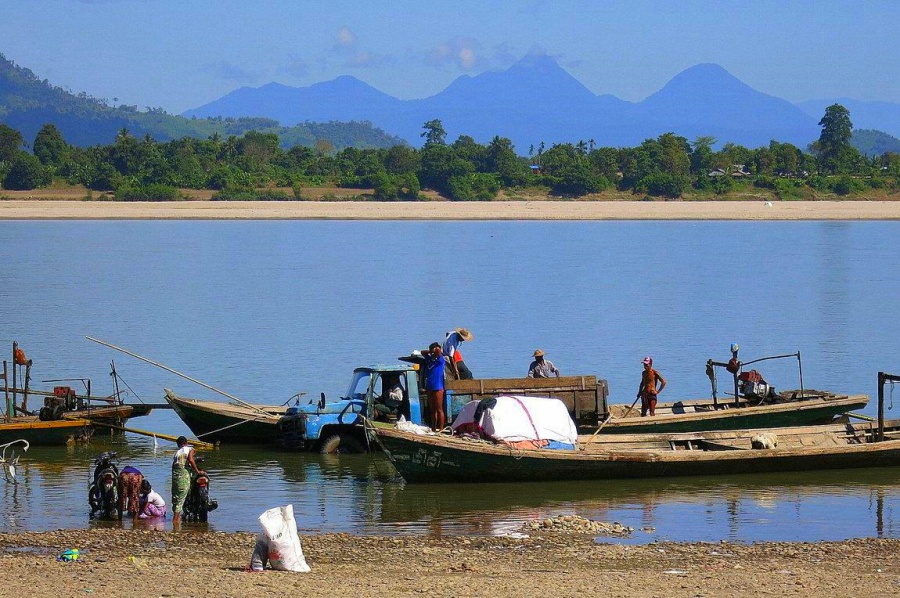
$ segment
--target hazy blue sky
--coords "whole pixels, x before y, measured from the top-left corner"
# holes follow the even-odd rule
[[[530,51],[547,52],[592,91],[637,102],[657,90],[676,74],[700,62],[717,63],[755,89],[793,101],[843,97],[900,102],[900,0],[719,1],[455,0],[329,1],[273,0],[0,0],[0,53],[63,88],[123,103],[159,107],[175,113],[207,103],[239,87],[276,82],[300,87],[350,74],[402,100],[435,95],[459,75],[504,69]]]

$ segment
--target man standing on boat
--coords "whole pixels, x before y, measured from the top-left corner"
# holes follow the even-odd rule
[[[644,417],[648,415],[655,416],[655,410],[657,403],[657,395],[663,390],[666,385],[666,381],[662,375],[652,367],[653,362],[652,357],[648,356],[642,360],[644,368],[637,396],[641,401],[641,416]]]
[[[560,376],[560,372],[552,362],[544,358],[544,352],[539,349],[533,353],[534,361],[530,364],[529,369],[527,374],[527,378],[549,378],[554,375],[558,378]]]
[[[467,328],[457,328],[446,333],[445,340],[442,347],[442,353],[447,360],[451,374],[457,379],[472,379],[473,375],[463,360],[459,347],[462,342],[471,340],[475,337]]]
[[[430,415],[432,431],[441,431],[446,425],[446,417],[443,409],[444,397],[444,372],[446,359],[443,355],[441,345],[435,342],[430,345],[428,350],[424,353],[425,387]]]

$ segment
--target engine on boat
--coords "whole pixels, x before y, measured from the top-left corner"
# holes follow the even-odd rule
[[[738,378],[740,382],[740,390],[743,395],[747,397],[765,399],[775,396],[775,387],[767,383],[759,372],[755,370],[741,373]]]

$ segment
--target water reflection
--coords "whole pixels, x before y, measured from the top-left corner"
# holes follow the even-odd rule
[[[256,517],[268,507],[293,503],[299,527],[303,533],[340,532],[363,534],[413,534],[439,537],[448,534],[518,534],[527,521],[569,513],[597,520],[619,522],[637,530],[627,542],[662,540],[698,541],[817,540],[856,537],[900,537],[900,468],[719,477],[548,483],[404,485],[383,455],[326,456],[302,453],[281,453],[256,447],[226,447],[206,454],[205,467],[211,476],[211,495],[221,506],[211,515],[209,524],[184,525],[186,531],[257,531]],[[151,441],[130,442],[65,448],[36,447],[20,465],[19,485],[3,485],[0,518],[0,531],[106,527],[171,529],[171,521],[89,521],[86,490],[94,456],[104,450],[118,450],[120,462],[138,467],[168,500],[172,448],[153,448]]]
[[[604,222],[83,222],[9,222],[0,227],[0,247],[17,247],[16,267],[7,269],[0,320],[8,324],[1,347],[16,338],[36,360],[37,377],[108,379],[109,350],[81,339],[81,333],[102,338],[162,361],[246,400],[280,403],[299,390],[332,396],[344,390],[352,367],[368,362],[388,362],[426,344],[450,326],[469,325],[478,337],[466,354],[477,375],[523,375],[533,348],[549,350],[565,373],[596,374],[609,380],[612,401],[629,403],[640,356],[651,353],[661,362],[673,397],[697,397],[709,392],[702,364],[737,340],[749,357],[802,351],[806,386],[873,394],[876,370],[892,370],[900,319],[891,318],[900,284],[892,269],[900,223]],[[465,533],[516,533],[528,519],[570,513],[647,529],[634,539],[818,539],[863,536],[898,537],[899,482],[895,471],[839,472],[782,476],[487,486],[407,486],[392,477],[390,466],[380,457],[330,458],[228,446],[207,455],[212,497],[220,502],[206,530],[257,530],[259,512],[291,502],[303,531],[430,534]],[[92,460],[101,450],[119,450],[121,463],[135,465],[168,498],[172,444],[98,435],[90,446],[67,449],[32,448],[20,463],[18,488],[0,483],[0,530],[78,528],[104,524],[88,522],[86,492]],[[162,402],[162,388],[213,399],[160,369],[123,358],[116,369],[147,402]],[[158,411],[134,426],[176,436],[189,431],[171,411]],[[796,372],[771,363],[765,372],[778,387],[794,387]],[[529,259],[536,245],[552,268],[536,279]],[[657,292],[650,292],[636,270],[666,273]],[[388,293],[359,292],[364,281],[390,281]],[[432,250],[437,239],[456,239],[454,252]],[[73,271],[91,285],[69,285]],[[546,309],[534,319],[535,297]],[[75,236],[78,244],[57,243]]]

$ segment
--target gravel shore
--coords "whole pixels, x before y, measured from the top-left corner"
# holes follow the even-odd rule
[[[340,534],[300,536],[312,573],[246,572],[256,537],[253,533],[95,529],[31,533],[0,534],[0,553],[5,572],[0,596],[55,597],[89,595],[153,597],[307,595],[364,596],[565,596],[680,597],[713,596],[887,596],[900,594],[900,540],[861,539],[841,542],[736,544],[728,543],[655,544],[632,546],[594,541],[593,533],[533,533],[527,538],[451,537],[436,539],[405,537],[359,537]],[[69,548],[79,548],[84,555],[76,562],[57,562],[56,555]]]

